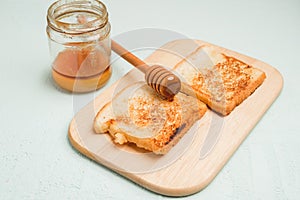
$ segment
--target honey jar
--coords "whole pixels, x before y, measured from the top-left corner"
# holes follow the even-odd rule
[[[110,40],[110,24],[108,20],[108,15],[107,10],[104,4],[97,0],[58,0],[49,7],[47,15],[47,31],[52,67],[52,76],[55,83],[63,89],[73,92],[86,92],[93,91],[103,86],[109,79],[111,75],[110,58],[111,53]]]

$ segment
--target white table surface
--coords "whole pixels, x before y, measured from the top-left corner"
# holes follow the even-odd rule
[[[222,1],[161,1],[157,0],[147,1],[104,1],[108,9],[112,26],[111,37],[138,29],[149,28],[166,29],[178,32],[191,38],[196,38],[225,47],[261,60],[277,68],[284,77],[284,87],[281,94],[227,164],[209,186],[200,192],[184,198],[193,199],[300,199],[300,123],[298,118],[300,97],[299,83],[300,67],[299,61],[300,51],[300,0],[273,1],[269,0],[236,1],[232,0]],[[1,87],[0,122],[0,199],[154,199],[165,199],[169,198],[151,192],[86,158],[73,149],[69,143],[67,136],[68,125],[78,107],[73,106],[74,97],[84,99],[79,107],[84,105],[86,97],[64,93],[54,87],[51,78],[47,37],[45,32],[47,7],[54,1],[46,0],[2,0],[0,4],[0,17],[1,21],[0,40],[0,83]],[[114,73],[106,88],[128,71],[129,65],[120,60],[114,64]],[[101,93],[102,89],[96,92]]]

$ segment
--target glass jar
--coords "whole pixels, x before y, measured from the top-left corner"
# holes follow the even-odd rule
[[[97,0],[59,0],[51,5],[48,10],[47,17],[47,33],[49,41],[49,46],[52,62],[52,76],[54,81],[62,88],[72,92],[86,92],[93,91],[103,86],[109,79],[111,75],[110,58],[111,53],[110,38],[110,24],[108,20],[108,14],[105,5],[101,2]]]

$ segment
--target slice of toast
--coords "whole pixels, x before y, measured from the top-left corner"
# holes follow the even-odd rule
[[[174,67],[175,72],[180,74],[182,81],[189,85],[193,89],[196,94],[197,98],[205,103],[213,110],[223,115],[228,115],[234,108],[240,104],[256,90],[263,82],[266,77],[265,73],[259,69],[253,67],[233,57],[228,56],[215,50],[214,48],[206,46],[202,46],[197,49],[185,59],[183,60]]]
[[[174,100],[171,102],[163,100],[157,95],[153,89],[143,83],[136,83],[124,89],[114,97],[114,99],[101,108],[95,118],[94,125],[94,129],[96,133],[109,133],[116,144],[124,144],[128,142],[133,143],[137,146],[153,152],[156,154],[164,154],[168,152],[192,126],[192,125],[204,115],[207,109],[206,105],[194,98],[181,93],[175,96]]]

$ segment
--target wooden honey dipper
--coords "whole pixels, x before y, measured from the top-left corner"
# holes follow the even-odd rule
[[[111,40],[111,46],[112,50],[123,58],[128,62],[141,71],[145,74],[145,80],[147,84],[151,87],[163,98],[167,100],[172,101],[175,95],[180,91],[181,87],[181,82],[179,78],[174,74],[170,71],[163,67],[158,65],[149,66],[143,61],[127,50],[115,41]]]
[[[162,98],[172,101],[175,95],[180,91],[181,87],[181,82],[179,78],[174,74],[168,70],[161,66],[157,65],[149,66],[143,61],[131,53],[119,44],[113,40],[111,40],[111,46],[112,50],[145,74],[145,79],[148,85],[154,89]],[[87,18],[83,15],[79,14],[77,18],[78,23],[82,24],[87,23]]]

